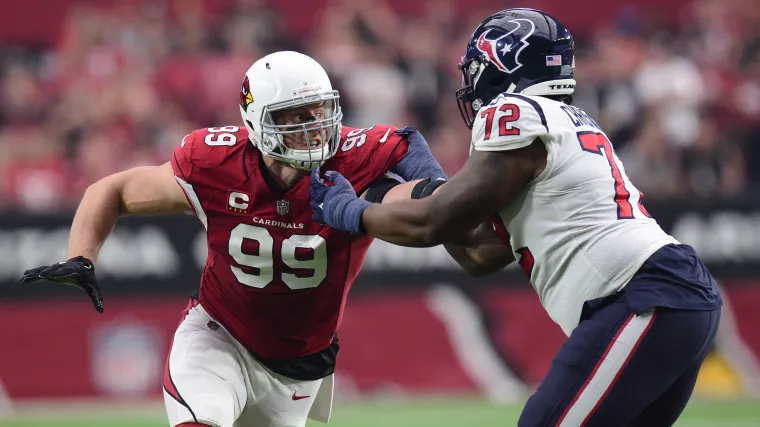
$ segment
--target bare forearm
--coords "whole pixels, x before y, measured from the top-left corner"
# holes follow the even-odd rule
[[[426,198],[422,200],[411,201],[413,189],[422,180],[415,180],[394,186],[383,197],[381,209],[376,205],[369,206],[362,215],[362,224],[368,234],[380,239],[397,245],[411,247],[430,247],[458,238],[463,239],[467,232],[458,232],[452,227],[443,227],[439,217],[432,213],[430,200]],[[446,185],[442,185],[435,189],[434,194]]]
[[[366,209],[362,216],[363,225],[368,234],[385,241],[402,246],[415,247],[427,247],[434,246],[440,243],[431,241],[427,217],[424,209],[409,209],[409,201],[400,201],[381,205],[384,209],[377,209],[380,205],[373,204]],[[419,205],[415,202],[414,206]]]
[[[368,234],[397,245],[419,247],[433,246],[444,243],[456,242],[513,201],[528,182],[544,169],[536,164],[541,159],[545,163],[546,152],[542,142],[538,139],[528,147],[515,150],[495,152],[474,151],[463,168],[444,185],[440,186],[432,195],[421,200],[409,200],[387,204],[371,205],[363,213],[362,224]]]
[[[482,251],[488,247],[470,248],[453,244],[445,244],[444,247],[453,259],[465,270],[472,276],[477,277],[486,276],[498,272],[513,262],[514,258],[510,256],[492,260],[488,256],[488,254]]]
[[[482,275],[477,273],[479,264],[475,260],[477,256],[477,248],[474,248],[463,245],[450,243],[442,245],[453,259],[465,270],[472,275],[477,276]]]
[[[68,252],[67,258],[81,255],[89,259],[94,263],[97,259],[100,249],[113,228],[120,214],[121,204],[119,192],[107,181],[101,181],[90,186],[87,190],[76,212],[70,233]]]
[[[502,242],[492,228],[489,223],[484,223],[475,230],[468,234],[466,238],[454,243],[449,243],[444,245],[447,251],[457,263],[473,276],[482,276],[494,273],[509,265],[514,259],[511,248]]]

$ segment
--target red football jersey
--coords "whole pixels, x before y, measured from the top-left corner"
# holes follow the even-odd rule
[[[286,192],[269,186],[262,173],[261,152],[249,141],[247,131],[236,126],[197,130],[187,136],[175,150],[172,162],[176,178],[207,231],[208,257],[201,279],[200,302],[207,312],[254,354],[264,358],[291,359],[318,352],[329,346],[340,323],[347,294],[358,272],[373,238],[349,234],[312,221],[313,211],[310,206],[308,175]],[[356,129],[343,126],[337,154],[325,163],[321,170],[337,170],[345,176],[359,193],[384,174],[407,153],[407,141],[393,132],[396,127],[378,126],[366,129]]]

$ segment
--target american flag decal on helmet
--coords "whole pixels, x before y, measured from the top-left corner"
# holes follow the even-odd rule
[[[546,57],[546,66],[561,66],[562,64],[562,59],[561,55],[549,55],[547,56]]]

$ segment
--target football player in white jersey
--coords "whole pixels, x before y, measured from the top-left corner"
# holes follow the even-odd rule
[[[312,203],[317,221],[354,233],[365,233],[398,245],[420,247],[459,242],[460,247],[446,245],[455,258],[471,272],[494,272],[517,258],[549,315],[568,336],[540,387],[525,405],[518,426],[670,426],[676,421],[691,395],[699,369],[716,334],[722,302],[715,281],[691,248],[678,242],[662,230],[642,205],[643,196],[632,184],[605,133],[591,117],[571,104],[574,87],[574,40],[566,28],[552,16],[533,9],[508,9],[490,16],[474,30],[461,65],[464,87],[456,93],[464,120],[472,130],[471,155],[462,170],[449,180],[410,182],[390,189],[385,197],[418,199],[373,205],[356,197],[350,184],[336,171],[312,171]],[[502,236],[503,246],[493,245],[493,233]]]

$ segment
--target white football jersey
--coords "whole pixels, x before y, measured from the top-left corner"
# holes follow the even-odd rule
[[[545,170],[520,193],[518,197],[499,214],[510,236],[510,243],[515,256],[530,280],[548,314],[568,336],[578,324],[584,302],[618,292],[625,286],[648,257],[664,245],[678,242],[662,230],[641,204],[642,195],[629,180],[607,137],[595,121],[579,108],[538,96],[503,94],[478,111],[472,133],[472,149],[482,151],[502,151],[527,147],[538,137],[545,143],[548,154]]]

